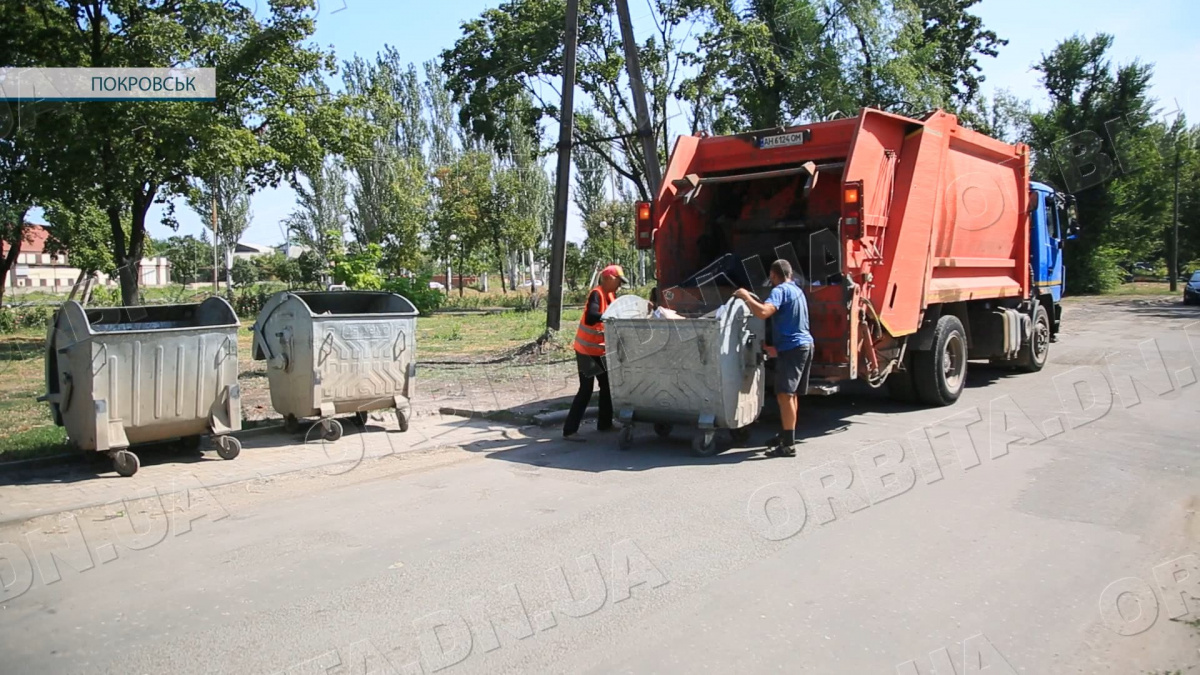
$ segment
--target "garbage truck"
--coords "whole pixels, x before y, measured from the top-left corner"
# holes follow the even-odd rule
[[[764,288],[772,260],[788,259],[807,295],[815,351],[809,394],[829,394],[857,379],[888,390],[895,399],[937,406],[950,405],[962,394],[969,360],[986,360],[1026,371],[1041,370],[1061,326],[1064,243],[1077,229],[1072,198],[1030,178],[1029,147],[1000,141],[963,126],[955,115],[937,109],[915,119],[867,107],[852,117],[726,136],[694,135],[678,137],[655,200],[636,204],[637,247],[655,251],[658,304],[692,314],[722,302],[737,287]]]

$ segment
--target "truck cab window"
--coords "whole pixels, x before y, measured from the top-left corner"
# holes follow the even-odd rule
[[[1052,239],[1061,239],[1061,214],[1057,206],[1053,195],[1046,195],[1044,199],[1046,217],[1047,219],[1047,230]]]

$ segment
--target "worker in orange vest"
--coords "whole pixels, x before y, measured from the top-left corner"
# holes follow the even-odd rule
[[[599,431],[613,430],[613,415],[611,398],[604,360],[605,348],[602,315],[611,302],[615,300],[616,292],[622,284],[629,284],[620,265],[609,265],[601,271],[599,284],[590,291],[583,315],[577,328],[574,343],[580,388],[574,398],[563,428],[564,439],[583,442],[577,434],[581,422],[591,398],[595,381],[599,379],[600,397],[597,425]]]

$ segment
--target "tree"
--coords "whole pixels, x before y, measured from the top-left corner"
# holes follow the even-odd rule
[[[211,243],[190,235],[170,237],[167,241],[167,247],[163,253],[171,264],[172,270],[172,277],[175,282],[183,284],[193,283],[201,279],[203,272],[210,271],[213,258]]]
[[[379,265],[383,258],[383,250],[379,245],[372,243],[350,254],[338,258],[334,266],[333,275],[335,282],[344,284],[353,289],[376,290],[382,288],[384,280],[379,271]]]
[[[566,248],[565,273],[565,280],[571,291],[578,290],[581,284],[587,279],[593,267],[585,257],[582,249],[576,242],[568,242]]]
[[[94,203],[108,215],[113,259],[119,274],[124,303],[137,304],[140,279],[135,269],[144,252],[147,212],[154,203],[168,203],[166,223],[175,226],[170,200],[190,192],[189,178],[214,175],[221,166],[244,166],[255,185],[275,185],[298,168],[318,166],[327,149],[343,151],[341,146],[360,142],[360,135],[347,125],[340,100],[329,95],[321,77],[334,69],[332,57],[307,43],[315,27],[309,0],[273,0],[262,18],[243,4],[221,0],[181,0],[177,3],[146,0],[33,0],[0,5],[0,63],[47,67],[214,67],[218,70],[216,102],[140,101],[64,102],[40,111],[35,129],[24,141],[36,163],[30,168],[46,179],[35,196],[36,203],[54,197]],[[128,230],[122,224],[123,213],[130,217]]]
[[[5,255],[0,256],[0,307],[2,307],[4,295],[10,270],[15,266],[24,244],[28,242],[29,233],[25,220],[25,216],[29,209],[27,205],[18,205],[5,201],[0,201],[0,240],[5,246]]]
[[[235,258],[229,271],[231,279],[233,285],[239,288],[243,288],[252,285],[260,280],[260,268],[251,260],[244,258]]]
[[[542,120],[559,118],[557,102],[544,99],[543,91],[557,89],[561,75],[565,4],[562,0],[508,0],[463,24],[461,38],[441,55],[448,86],[460,106],[459,117],[478,136],[494,144],[502,154],[508,151],[512,141],[510,119],[518,117],[524,130],[538,139]],[[632,97],[623,75],[624,55],[613,4],[596,0],[581,0],[577,84],[591,101],[599,118],[621,138],[615,143],[596,139],[601,135],[582,118],[577,123],[576,142],[592,147],[621,175],[632,183],[645,200],[649,195],[640,140],[632,135],[636,127]],[[655,32],[638,47],[661,163],[668,153],[667,108],[681,76],[681,57],[673,36],[687,15],[688,0],[653,0]]]
[[[238,242],[251,223],[250,193],[244,172],[235,168],[221,173],[210,182],[194,181],[188,197],[189,204],[211,231],[214,203],[217,217],[215,241],[224,261],[228,261],[236,248]],[[235,283],[231,268],[225,270],[228,283]]]
[[[350,210],[347,202],[348,184],[341,164],[333,158],[322,163],[320,169],[305,175],[308,185],[297,184],[297,208],[284,220],[290,238],[307,248],[322,269],[328,269],[344,248],[345,227],[350,218]]]
[[[344,78],[347,90],[358,102],[354,113],[361,116],[372,133],[370,152],[349,159],[348,165],[356,180],[352,188],[351,231],[359,245],[380,244],[384,253],[383,266],[396,271],[413,267],[419,256],[419,235],[430,214],[430,186],[423,151],[431,136],[428,123],[423,114],[422,88],[415,65],[403,66],[394,47],[386,47],[373,64],[358,57],[347,64]]]
[[[636,260],[634,224],[634,204],[630,202],[607,200],[582,223],[587,233],[584,249],[585,258],[592,264],[599,263],[603,265],[614,264],[624,265],[628,271]]]
[[[486,214],[493,196],[492,157],[488,152],[467,152],[460,155],[449,164],[436,170],[437,185],[435,189],[437,204],[436,216],[427,233],[432,253],[442,259],[456,261],[460,280],[460,296],[462,292],[461,275],[476,267],[486,255],[481,249],[481,245],[487,242],[491,233],[486,226]]]
[[[960,108],[973,99],[982,80],[977,58],[994,55],[1005,42],[983,27],[980,19],[968,11],[979,0],[919,0],[889,3],[882,0],[844,0],[828,3],[815,0],[765,0],[740,9],[732,0],[696,0],[694,7],[707,27],[697,40],[700,49],[688,54],[686,61],[699,71],[681,84],[680,95],[694,104],[693,117],[709,122],[714,132],[725,133],[787,125],[800,120],[825,119],[835,114],[854,114],[864,105],[913,114],[933,107]]]
[[[1076,194],[1081,233],[1065,250],[1068,289],[1074,292],[1100,292],[1118,281],[1117,264],[1123,261],[1141,261],[1154,254],[1161,256],[1170,214],[1169,181],[1164,170],[1172,160],[1163,156],[1166,128],[1152,121],[1153,102],[1148,93],[1153,68],[1136,61],[1113,68],[1106,55],[1114,40],[1109,35],[1099,34],[1089,39],[1077,35],[1061,42],[1034,66],[1051,101],[1050,109],[1030,117],[1030,144],[1035,151],[1034,175]],[[1109,173],[1098,170],[1084,178],[1085,167],[1074,168],[1076,146],[1106,141],[1117,143],[1099,148],[1120,158]]]
[[[576,169],[575,184],[573,198],[582,218],[586,219],[606,201],[605,185],[608,181],[610,168],[604,157],[592,147],[580,146],[573,156]],[[604,135],[608,135],[606,127],[589,113],[583,113],[580,118],[588,121],[584,122]]]

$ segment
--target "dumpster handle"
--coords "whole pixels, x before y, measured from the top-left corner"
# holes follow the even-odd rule
[[[268,360],[274,357],[271,347],[265,332],[266,325],[270,317],[285,303],[279,302],[266,316],[260,317],[255,327],[259,335],[267,356]]]

